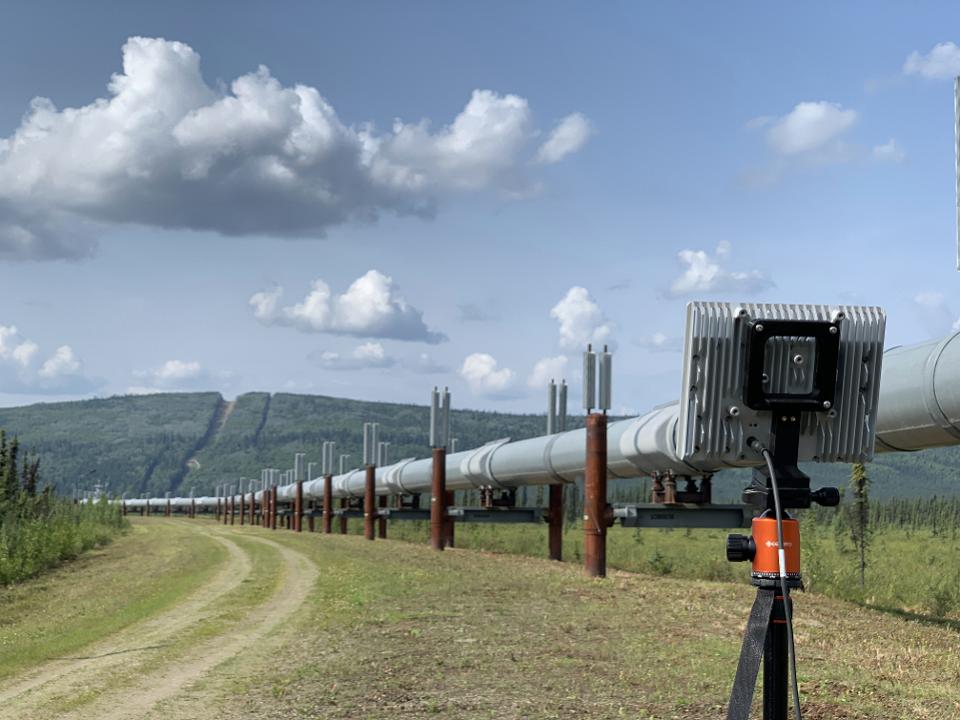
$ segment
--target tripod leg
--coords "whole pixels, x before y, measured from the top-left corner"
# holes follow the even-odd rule
[[[778,593],[774,600],[772,613],[765,640],[763,660],[763,720],[787,720],[787,701],[789,693],[788,682],[788,651],[786,618],[784,610],[784,597]]]
[[[748,720],[755,688],[757,676],[765,646],[765,639],[768,638],[775,593],[772,589],[758,588],[757,595],[748,621],[728,708],[727,720]]]

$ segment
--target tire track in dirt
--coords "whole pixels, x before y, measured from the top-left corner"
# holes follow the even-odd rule
[[[0,687],[0,719],[23,718],[27,705],[38,699],[62,692],[64,684],[75,688],[80,684],[93,685],[98,677],[102,677],[118,667],[137,662],[137,655],[166,645],[178,634],[204,617],[206,609],[237,588],[251,574],[252,564],[246,552],[238,545],[220,533],[204,532],[226,548],[228,559],[210,581],[175,605],[159,613],[121,629],[104,639],[80,649],[75,657],[57,658],[34,667]]]
[[[314,563],[303,554],[278,543],[259,537],[247,536],[251,539],[271,546],[278,551],[283,563],[283,575],[274,593],[227,631],[195,646],[179,657],[138,679],[134,684],[106,692],[91,703],[74,711],[57,715],[65,720],[127,720],[147,717],[159,703],[184,693],[193,684],[203,680],[209,672],[265,638],[299,609],[307,599],[318,577],[318,571]]]

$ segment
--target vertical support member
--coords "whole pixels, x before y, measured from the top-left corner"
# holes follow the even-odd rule
[[[341,535],[346,535],[348,531],[348,518],[345,514],[341,514],[339,518],[339,530]],[[341,454],[339,457],[339,469],[341,477],[345,474],[346,460],[351,456],[348,454]],[[347,510],[349,503],[348,498],[344,497],[340,499],[340,508],[343,510]]]
[[[364,423],[363,448],[363,459],[365,470],[364,499],[363,503],[364,525],[364,533],[366,540],[375,540],[375,527],[377,515],[376,500],[376,451],[377,445],[378,423]]]
[[[564,484],[560,483],[555,483],[548,486],[548,546],[549,560],[562,561],[563,509]],[[547,433],[552,434],[565,431],[567,408],[567,385],[565,381],[561,381],[559,387],[551,380],[548,389],[548,404]]]
[[[305,453],[295,453],[295,461],[294,465],[295,477],[295,496],[293,508],[293,524],[292,529],[298,533],[302,531],[303,503],[303,484],[305,480],[306,464],[306,458]]]
[[[308,519],[308,532],[315,532],[315,520],[314,513],[316,506],[316,500],[311,500],[309,504]],[[307,480],[313,482],[316,464],[315,462],[311,462],[307,464],[307,470],[306,472]]]
[[[431,398],[430,425],[430,444],[432,448],[432,476],[430,513],[431,547],[435,550],[443,550],[445,539],[445,523],[447,519],[446,463],[446,446],[449,429],[449,417],[450,395],[448,388],[444,389],[442,399],[439,391],[435,386]]]
[[[377,536],[381,539],[386,539],[387,535],[387,518],[382,514],[382,510],[388,507],[388,496],[385,494],[378,497],[378,503]],[[387,453],[390,443],[382,441],[377,444],[377,466],[382,468],[388,464],[388,460]]]
[[[328,534],[332,533],[332,522],[333,506],[332,489],[333,467],[333,459],[335,443],[326,440],[323,444],[322,461],[322,472],[324,479],[323,491],[322,526],[323,533]]]
[[[611,356],[606,347],[599,355],[599,383],[595,382],[597,374],[597,354],[589,345],[584,357],[583,387],[584,391],[584,408],[587,412],[586,425],[586,458],[584,484],[584,553],[585,573],[590,577],[606,577],[606,541],[607,529],[612,523],[612,511],[607,502],[607,420],[606,413],[611,403]]]

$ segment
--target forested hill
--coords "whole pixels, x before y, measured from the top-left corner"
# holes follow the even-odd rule
[[[219,481],[258,476],[261,467],[289,468],[295,451],[306,451],[310,461],[318,460],[321,441],[335,440],[338,454],[349,453],[351,467],[361,460],[362,422],[380,422],[382,439],[391,442],[390,459],[427,456],[428,407],[366,402],[312,395],[248,393],[228,403],[217,393],[180,393],[120,397],[0,409],[0,427],[20,438],[22,446],[41,457],[41,478],[68,494],[76,484],[89,488],[96,482],[109,483],[110,492],[162,494],[167,491],[189,493],[190,487],[207,494]],[[960,495],[960,447],[909,453],[879,455],[869,469],[874,497]],[[457,410],[451,416],[451,432],[465,449],[502,437],[518,439],[543,433],[544,416]],[[806,469],[816,485],[847,483],[848,466],[809,465]],[[748,476],[743,472],[718,474],[715,485],[723,499],[734,499]],[[582,418],[572,417],[567,426],[582,426]]]

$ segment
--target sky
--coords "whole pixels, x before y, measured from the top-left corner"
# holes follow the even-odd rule
[[[525,3],[128,3],[5,2],[0,42],[0,405],[182,390],[302,392],[371,400],[426,403],[433,385],[450,386],[454,406],[542,413],[548,380],[566,378],[577,393],[581,352],[588,342],[614,349],[613,411],[630,414],[679,397],[684,306],[691,299],[881,305],[888,314],[887,345],[916,343],[950,333],[960,318],[956,260],[953,76],[960,74],[960,8],[944,3],[813,3],[792,7],[755,4]]]

